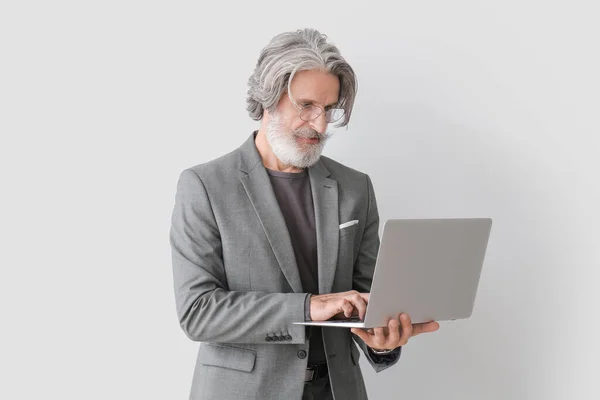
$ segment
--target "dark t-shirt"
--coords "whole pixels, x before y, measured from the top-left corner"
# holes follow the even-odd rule
[[[292,173],[282,172],[266,169],[269,177],[290,235],[304,293],[319,294],[318,283],[318,270],[317,245],[314,208],[309,177],[306,169],[299,173]],[[314,364],[326,362],[322,339],[322,332],[320,327],[311,327],[308,329],[310,348],[308,359],[308,364]]]

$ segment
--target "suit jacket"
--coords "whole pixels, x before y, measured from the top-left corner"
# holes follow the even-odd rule
[[[309,343],[305,335],[305,327],[291,323],[305,320],[304,304],[307,295],[303,290],[289,234],[267,174],[255,145],[255,133],[240,148],[213,161],[186,169],[179,177],[170,233],[176,307],[181,327],[190,339],[201,342],[191,387],[190,399],[300,399],[302,395]],[[379,218],[372,183],[367,175],[322,156],[316,164],[308,169],[314,205],[317,239],[319,293],[329,293],[356,290],[369,293],[379,244]],[[331,385],[337,399],[367,399],[365,387],[358,360],[360,355],[347,328],[323,328],[323,336]],[[353,336],[377,372],[398,361],[382,363],[371,357],[364,342]],[[357,219],[357,224],[340,229],[340,224]]]

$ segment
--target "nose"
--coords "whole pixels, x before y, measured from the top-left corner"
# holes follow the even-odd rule
[[[320,134],[324,134],[326,130],[328,124],[326,120],[326,113],[322,112],[316,119],[312,120],[310,124],[312,128]]]

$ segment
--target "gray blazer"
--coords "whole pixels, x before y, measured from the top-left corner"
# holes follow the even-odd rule
[[[213,161],[184,170],[179,178],[170,234],[176,307],[181,327],[190,339],[201,342],[192,383],[190,399],[300,399],[302,395],[309,343],[305,335],[305,327],[291,324],[305,319],[304,306],[307,294],[303,290],[289,234],[252,135],[240,148]],[[372,184],[368,176],[323,156],[309,171],[317,231],[319,293],[326,293],[356,290],[369,293],[379,242],[378,230],[379,218]],[[368,398],[358,361],[360,354],[352,341],[353,336],[348,329],[323,328],[323,339],[329,367],[330,381],[336,398],[347,400]],[[378,364],[370,356],[363,341],[354,337],[375,370],[380,371],[395,363]],[[357,219],[359,223],[339,230],[340,224]]]

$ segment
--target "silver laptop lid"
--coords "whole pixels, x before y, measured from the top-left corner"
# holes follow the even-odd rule
[[[472,313],[492,223],[491,218],[463,218],[461,219],[390,219],[385,222],[374,275],[365,323],[366,327],[382,326],[389,317],[397,317],[400,312],[408,312],[413,323],[450,320],[470,317]]]

